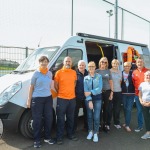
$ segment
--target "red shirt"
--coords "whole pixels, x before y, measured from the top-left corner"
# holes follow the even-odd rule
[[[133,77],[133,83],[135,87],[135,95],[137,95],[138,97],[139,92],[138,87],[139,89],[139,85],[143,82],[144,82],[144,74],[147,70],[148,72],[148,69],[144,67],[141,71],[137,69],[133,71],[133,75],[132,73]]]

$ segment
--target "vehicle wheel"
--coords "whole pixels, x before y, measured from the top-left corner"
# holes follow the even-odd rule
[[[20,131],[22,135],[28,138],[33,138],[33,127],[32,126],[33,122],[32,117],[31,110],[27,110],[23,115],[20,122],[19,127]]]
[[[0,139],[1,139],[3,132],[3,123],[1,119],[0,120]]]
[[[33,138],[33,122],[32,117],[31,110],[27,110],[23,115],[20,122],[19,127],[20,131],[22,135],[28,138]],[[52,130],[55,131],[56,127],[56,117],[54,109],[53,110],[53,119]],[[42,138],[44,134],[44,129],[42,124],[41,134]]]

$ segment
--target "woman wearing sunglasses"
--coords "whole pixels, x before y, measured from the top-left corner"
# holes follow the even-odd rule
[[[111,115],[112,111],[111,113],[112,107],[111,109],[112,101],[111,103],[113,96],[113,87],[112,76],[110,70],[108,68],[109,64],[108,63],[108,59],[106,57],[102,57],[99,61],[99,69],[96,70],[96,72],[102,76],[103,83],[102,94],[102,105],[100,127],[103,127],[103,129],[106,133],[107,132],[110,130],[110,125]]]

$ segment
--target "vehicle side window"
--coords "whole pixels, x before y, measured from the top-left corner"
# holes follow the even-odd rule
[[[146,68],[150,68],[150,56],[148,55],[142,55],[141,57],[143,58],[144,62]]]
[[[53,75],[55,75],[56,71],[57,71],[63,67],[63,61],[66,56],[70,56],[72,59],[72,69],[77,69],[77,67],[78,61],[82,59],[82,50],[78,49],[73,49],[69,48],[71,49],[67,49],[62,52],[54,64],[50,70],[52,71]]]
[[[75,49],[77,50],[72,49],[68,49],[68,57],[69,55],[72,59],[72,69],[76,70],[78,65],[78,61],[82,59],[82,51],[78,49],[79,50]]]

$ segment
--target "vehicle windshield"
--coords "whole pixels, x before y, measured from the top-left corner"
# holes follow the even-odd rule
[[[28,72],[33,71],[37,69],[39,65],[39,62],[38,61],[40,57],[44,55],[45,56],[47,56],[49,60],[51,60],[60,47],[58,46],[54,47],[51,47],[39,48],[33,51],[33,53],[26,58],[16,69],[16,70],[13,71],[16,72]]]

